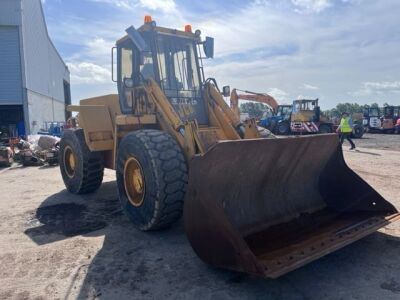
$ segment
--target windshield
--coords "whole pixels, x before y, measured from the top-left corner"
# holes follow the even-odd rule
[[[199,69],[197,63],[194,41],[188,39],[168,36],[160,34],[157,38],[156,44],[158,68],[161,86],[167,96],[175,97],[194,97],[198,96],[200,89]]]
[[[394,114],[394,108],[392,107],[385,107],[384,109],[384,113],[385,117],[392,117]]]
[[[291,113],[292,108],[288,106],[284,106],[282,107],[283,106],[279,107],[277,114],[279,116],[285,116]]]
[[[316,105],[316,101],[312,100],[311,101],[307,100],[297,100],[299,101],[294,101],[294,105],[293,110],[294,112],[305,111],[312,111],[315,109]]]
[[[379,115],[379,108],[371,108],[370,111],[370,116],[374,117],[378,117]]]

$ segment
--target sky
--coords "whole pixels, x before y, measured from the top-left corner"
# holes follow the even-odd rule
[[[215,57],[205,61],[206,76],[216,78],[219,86],[227,85],[236,88],[268,93],[284,104],[299,98],[319,98],[321,107],[328,110],[340,102],[356,102],[361,104],[380,103],[400,104],[400,0],[282,0],[222,1],[200,0],[42,0],[46,20],[50,37],[69,68],[71,75],[71,93],[74,104],[84,98],[116,92],[116,85],[111,80],[111,49],[129,26],[140,27],[145,15],[151,15],[159,26],[183,29],[185,24],[192,24],[193,30],[200,29],[203,37],[210,36],[215,38]]]

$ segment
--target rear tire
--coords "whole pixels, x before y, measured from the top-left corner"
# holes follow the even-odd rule
[[[184,196],[186,192],[187,182],[187,168],[184,157],[180,148],[175,140],[168,134],[158,130],[145,129],[130,133],[123,138],[119,146],[117,161],[117,168],[116,173],[119,198],[123,208],[131,220],[137,228],[144,231],[161,229],[169,226],[181,217],[182,212]]]
[[[276,127],[276,133],[280,135],[285,135],[289,134],[290,128],[289,123],[284,121],[283,122],[279,122]]]
[[[364,127],[360,125],[355,125],[353,129],[353,137],[356,138],[361,138],[363,136],[364,132]]]
[[[91,152],[87,146],[82,129],[77,129],[75,130],[68,130],[64,131],[60,142],[59,163],[62,176],[64,183],[68,191],[75,194],[81,194],[93,192],[99,188],[102,182],[104,170],[103,157],[100,152]]]

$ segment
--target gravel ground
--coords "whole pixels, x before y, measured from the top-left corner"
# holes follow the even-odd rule
[[[172,229],[147,234],[136,230],[121,211],[118,203],[114,172],[107,170],[103,186],[94,194],[78,196],[67,193],[62,182],[58,167],[34,167],[24,168],[15,166],[10,169],[0,169],[0,189],[3,193],[0,202],[0,299],[165,299],[360,299],[400,299],[400,222],[391,225],[355,243],[275,280],[266,280],[246,275],[212,268],[204,264],[193,252],[185,236],[181,220]],[[366,139],[356,140],[359,149],[355,151],[344,150],[346,160],[351,167],[388,200],[400,208],[400,182],[396,176],[400,167],[399,136],[377,135],[366,135]],[[380,149],[373,148],[378,144]]]
[[[400,151],[400,134],[384,134],[374,133],[376,134],[369,133],[365,133],[361,139],[354,139],[354,141],[358,147],[368,148],[373,149],[379,149]]]

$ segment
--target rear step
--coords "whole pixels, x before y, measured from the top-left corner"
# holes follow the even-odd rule
[[[184,207],[185,230],[193,249],[201,259],[214,266],[271,278],[275,278],[353,242],[400,218],[399,214],[395,207],[387,201],[346,165],[337,136],[329,134],[314,136],[306,136],[294,138],[243,140],[220,142],[209,149],[204,155],[195,157],[191,162],[189,170],[189,182]]]

